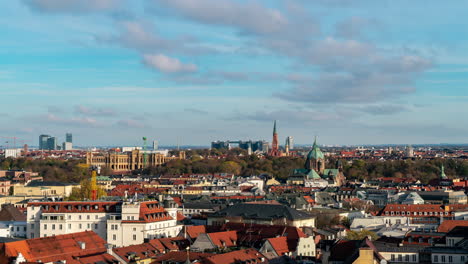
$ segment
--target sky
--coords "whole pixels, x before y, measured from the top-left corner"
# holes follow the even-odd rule
[[[411,144],[468,143],[468,23],[466,19],[467,1],[414,0],[77,0],[20,0],[2,2],[0,21],[0,145],[5,145],[8,138],[17,137],[17,142],[37,145],[39,134],[56,135],[61,143],[67,131],[73,133],[75,145],[87,146],[96,145],[134,146],[142,144],[142,137],[159,141],[161,145],[208,145],[215,140],[271,140],[273,123],[277,119],[280,143],[288,136],[293,136],[296,144],[311,144],[317,135],[321,144],[333,145],[352,144]]]

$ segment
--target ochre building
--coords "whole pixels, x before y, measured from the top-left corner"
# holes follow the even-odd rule
[[[107,167],[115,171],[127,171],[139,169],[146,167],[154,166],[158,166],[168,162],[168,161],[176,159],[185,159],[185,152],[183,151],[179,152],[179,156],[173,157],[169,157],[159,153],[146,153],[146,164],[144,155],[145,156],[143,152],[139,150],[135,150],[127,152],[86,152],[86,163],[91,166]]]

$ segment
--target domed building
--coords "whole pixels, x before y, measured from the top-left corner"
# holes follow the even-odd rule
[[[292,173],[288,178],[288,184],[295,185],[302,185],[308,187],[325,187],[330,185],[337,186],[342,186],[345,182],[345,178],[341,167],[341,163],[337,162],[337,168],[331,169],[326,169],[326,163],[325,156],[318,146],[316,138],[312,148],[307,155],[307,158],[303,168],[294,169]]]

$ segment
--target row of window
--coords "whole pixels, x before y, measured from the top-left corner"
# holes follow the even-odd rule
[[[441,216],[445,214],[445,215],[449,215],[449,213],[447,212],[414,212],[413,215],[423,215],[427,216],[428,215],[430,216],[435,215],[433,216],[441,215]],[[385,214],[388,215],[406,215],[410,216],[411,214],[412,213],[408,211],[408,212],[403,211],[400,213],[399,211],[393,212],[395,211],[388,212],[390,211],[386,211]]]
[[[441,256],[440,257],[440,262],[445,263],[453,263],[454,261],[454,260],[453,256],[447,256],[443,255]],[[439,256],[437,255],[433,255],[433,262],[439,262]],[[465,256],[460,256],[460,261],[461,263],[465,263]]]
[[[399,254],[396,256],[395,254],[391,254],[391,261],[400,262],[404,262],[402,261],[409,262],[410,260],[410,255],[405,255]],[[416,262],[417,260],[417,256],[418,255],[415,254],[411,255],[411,260],[412,262]]]
[[[56,230],[56,227],[59,230],[63,230],[63,225],[61,224],[51,224],[51,230]],[[48,230],[48,224],[44,224],[43,227],[44,230]],[[83,224],[79,223],[81,224],[78,224],[78,229],[83,229]],[[94,224],[94,228],[96,231],[99,227],[99,224]],[[91,225],[92,226],[89,222],[86,226],[87,226],[87,229],[91,229]],[[72,229],[72,224],[68,224],[68,229]],[[34,228],[34,224],[31,224],[31,228],[33,229]]]

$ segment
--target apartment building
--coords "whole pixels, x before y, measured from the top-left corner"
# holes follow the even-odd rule
[[[108,243],[118,247],[139,244],[143,243],[147,240],[156,238],[177,236],[183,226],[177,224],[177,204],[170,197],[165,199],[162,206],[158,201],[128,202],[107,202],[97,201],[75,202],[32,202],[28,204],[27,213],[27,238],[45,237],[85,231],[93,231],[108,242]]]

